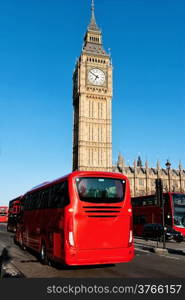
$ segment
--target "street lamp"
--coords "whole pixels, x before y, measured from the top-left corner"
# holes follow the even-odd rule
[[[166,169],[168,170],[168,174],[169,188],[169,193],[171,191],[170,180],[170,170],[171,164],[168,159],[166,163],[165,166],[166,164]]]
[[[163,183],[161,178],[157,178],[155,181],[156,185],[156,193],[157,201],[160,208],[161,206],[162,210],[162,218],[163,234],[163,249],[167,248],[166,247],[165,233],[166,229],[165,224],[165,216],[164,205],[163,188]],[[158,246],[158,239],[157,241],[157,248]]]

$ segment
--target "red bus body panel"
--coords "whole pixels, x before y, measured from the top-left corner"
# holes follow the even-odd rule
[[[133,206],[133,216],[135,220],[135,217],[144,216],[146,221],[146,223],[145,224],[156,223],[162,224],[162,207],[158,206],[149,206],[145,205],[147,206]],[[167,214],[171,216],[171,225],[175,230],[181,232],[185,237],[185,228],[180,227],[174,225],[174,213],[173,202],[172,198],[173,194],[179,194],[181,193],[177,193],[167,192],[169,193],[164,193],[164,195],[168,195],[168,197],[169,202],[164,205],[164,214],[166,218]],[[136,224],[135,225],[135,221],[133,224],[133,229],[135,237],[136,236],[142,236],[144,224]],[[155,196],[153,195],[148,195],[146,196],[139,196],[134,198],[141,198],[143,200],[148,197]]]
[[[0,206],[0,223],[7,223],[8,219],[8,207],[6,206]]]
[[[80,201],[75,187],[74,186],[74,177],[86,177],[88,172],[75,172],[71,174],[70,182],[71,186],[70,190],[71,192],[71,199],[77,199],[76,211],[73,219],[73,223],[75,242],[76,247],[69,247],[69,245],[66,241],[66,249],[65,253],[67,254],[65,258],[67,264],[72,265],[95,264],[123,262],[128,262],[134,257],[134,246],[128,247],[129,231],[132,220],[131,216],[132,214],[127,211],[131,209],[130,196],[130,191],[128,181],[125,176],[120,176],[120,174],[101,172],[101,178],[102,177],[112,177],[127,180],[127,184],[125,197],[125,201],[121,203],[100,204]],[[100,176],[100,172],[89,172],[92,177]],[[93,211],[106,211],[106,213],[99,212],[93,213]],[[109,211],[115,211],[115,213],[109,213]],[[68,218],[68,225],[70,221]],[[75,205],[75,200],[73,204]],[[107,208],[100,208],[105,207]]]
[[[162,220],[162,212],[160,207],[151,206],[149,207],[133,207],[133,216],[146,216],[146,224],[154,223],[158,223],[161,224]],[[133,231],[135,236],[142,236],[143,232],[143,230],[144,224],[133,224]]]
[[[185,228],[178,227],[174,225],[173,224],[173,228],[177,231],[181,232],[184,237],[185,237]]]
[[[129,183],[127,178],[121,174],[102,172],[73,172],[67,176],[45,185],[27,193],[29,193],[49,187],[57,183],[67,180],[69,193],[70,203],[63,208],[28,210],[23,212],[22,220],[18,225],[16,236],[17,241],[22,243],[26,246],[40,252],[43,241],[46,245],[48,256],[53,260],[69,265],[78,265],[99,264],[127,262],[134,258],[134,249],[133,240],[129,243],[130,236],[132,229],[132,215]],[[104,177],[124,180],[126,183],[126,189],[124,201],[117,203],[99,203],[85,202],[80,200],[78,194],[75,182],[76,177]],[[74,245],[70,245],[70,234],[72,234],[74,241]]]
[[[17,219],[20,213],[20,209],[21,201],[22,196],[18,197],[14,199],[9,202],[9,210],[8,217],[7,230],[11,232],[15,232],[16,231],[17,223]]]

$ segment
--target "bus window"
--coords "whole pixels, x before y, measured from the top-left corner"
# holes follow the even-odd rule
[[[50,208],[62,208],[67,205],[69,204],[68,188],[67,183],[65,180],[64,182],[54,185],[51,189],[51,193],[48,206]]]
[[[85,178],[81,177],[83,178],[77,178],[76,180],[77,188],[80,200],[82,201],[98,203],[112,203],[121,202],[124,200],[125,190],[125,181],[123,181],[118,179],[104,178],[95,178],[93,177],[89,178]]]
[[[49,203],[51,195],[51,193],[50,188],[46,188],[48,189],[44,189],[40,191],[40,209],[44,209],[49,207]]]

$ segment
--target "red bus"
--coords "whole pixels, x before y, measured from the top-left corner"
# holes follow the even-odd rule
[[[0,223],[6,223],[8,219],[8,207],[6,206],[0,206]]]
[[[157,203],[156,195],[150,195],[146,196],[132,197],[133,215],[133,227],[134,235],[138,236],[142,236],[143,230],[143,225],[151,223],[157,223],[162,224],[162,209],[161,204]],[[170,226],[176,230],[180,232],[185,236],[185,194],[168,192],[169,193],[163,193],[164,205],[165,225]]]
[[[129,182],[127,178],[120,174],[104,172],[78,172],[76,171],[64,177],[37,187],[26,193],[21,200],[23,208],[21,212],[21,216],[17,227],[16,238],[16,242],[22,246],[35,250],[40,256],[41,262],[45,264],[51,260],[68,265],[78,265],[101,264],[127,262],[131,260],[134,256],[134,251],[132,227],[132,213]]]
[[[11,232],[15,232],[16,230],[17,224],[17,220],[20,213],[21,197],[22,196],[18,197],[14,199],[9,202],[9,210],[7,226],[7,230]]]

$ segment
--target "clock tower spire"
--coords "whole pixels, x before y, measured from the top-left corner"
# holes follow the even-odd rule
[[[92,0],[91,7],[91,20],[89,26],[89,30],[91,27],[92,31],[94,29],[95,30],[99,30],[96,23],[95,16],[95,11],[94,0]]]
[[[110,57],[103,48],[102,37],[102,33],[96,22],[94,8],[94,1],[92,0],[91,7],[91,19],[86,32],[83,45],[82,52],[76,64],[73,76],[73,100],[74,114],[73,137],[73,170],[112,171],[112,97],[112,66]]]

